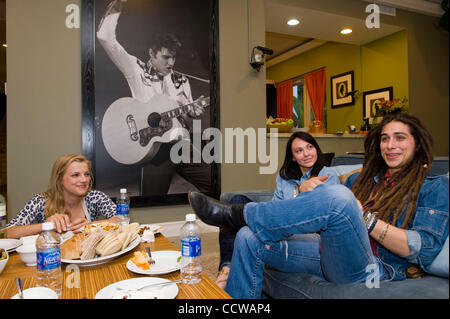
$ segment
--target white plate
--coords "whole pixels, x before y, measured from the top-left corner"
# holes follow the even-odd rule
[[[115,288],[118,287],[131,290],[140,288],[146,285],[159,283],[160,282],[168,282],[169,280],[163,278],[153,277],[140,277],[116,282],[110,285],[103,288],[96,294],[95,299],[111,299],[120,297],[120,291]],[[149,287],[141,290],[142,292],[149,293],[147,299],[153,299],[156,297],[159,299],[174,299],[178,294],[179,290],[177,284],[168,285],[157,287]]]
[[[162,228],[160,225],[156,224],[142,224],[138,227],[141,229],[143,229],[145,227],[149,227],[150,230],[153,230],[154,234],[158,234]]]
[[[79,266],[94,266],[109,262],[111,260],[119,256],[128,252],[136,247],[140,242],[140,236],[138,235],[126,248],[120,251],[110,255],[102,257],[98,257],[96,258],[83,260],[75,259],[74,260],[68,259],[61,259],[61,262],[69,264],[75,264]]]
[[[165,274],[176,271],[180,270],[180,263],[176,260],[181,256],[181,252],[177,251],[153,251],[152,254],[152,259],[155,260],[155,263],[150,265],[150,269],[146,270],[139,267],[134,263],[130,259],[126,265],[127,269],[135,273],[147,275],[154,275]]]
[[[2,248],[6,250],[9,253],[13,251],[22,244],[22,241],[18,239],[0,239],[0,248]]]
[[[23,295],[24,299],[58,299],[58,295],[52,289],[44,287],[35,287],[23,290]],[[15,294],[11,299],[19,299],[19,295]]]

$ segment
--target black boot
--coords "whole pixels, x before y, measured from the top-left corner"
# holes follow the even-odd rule
[[[189,192],[189,201],[192,208],[198,217],[207,224],[223,228],[227,230],[237,230],[246,225],[243,214],[244,208],[244,204],[231,204],[222,202],[198,192]]]

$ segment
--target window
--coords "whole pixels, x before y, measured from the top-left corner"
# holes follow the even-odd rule
[[[301,128],[305,127],[305,129],[309,127],[310,122],[314,121],[314,115],[311,108],[311,103],[309,99],[303,75],[293,81],[293,113],[294,127]]]

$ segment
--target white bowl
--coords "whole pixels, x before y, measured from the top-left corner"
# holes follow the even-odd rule
[[[39,235],[40,234],[36,235],[21,237],[20,240],[21,240],[23,245],[27,245],[30,244],[35,245],[36,241],[39,236]]]
[[[36,266],[36,248],[34,244],[28,244],[20,246],[15,251],[19,253],[21,259],[26,265],[27,266]]]
[[[58,299],[58,295],[52,289],[44,287],[35,287],[23,290],[23,293],[24,299]],[[19,295],[17,294],[10,299],[19,299]]]
[[[7,263],[9,259],[9,256],[7,251],[5,250],[4,250],[6,253],[6,257],[7,255],[6,259],[4,259],[0,260],[0,274],[1,274]]]

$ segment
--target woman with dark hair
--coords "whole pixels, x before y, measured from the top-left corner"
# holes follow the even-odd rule
[[[316,140],[309,134],[305,132],[295,132],[290,137],[287,143],[284,162],[276,179],[276,186],[272,200],[273,201],[279,200],[292,199],[302,192],[308,191],[323,183],[331,184],[338,184],[339,180],[334,170],[324,166],[325,158]],[[219,234],[220,257],[219,272],[216,282],[221,288],[225,288],[230,268],[235,238],[238,230],[227,230],[221,228]],[[230,201],[233,204],[245,204],[251,202],[249,198],[243,195],[234,195]]]
[[[431,135],[417,118],[406,114],[387,115],[378,126],[370,130],[365,140],[365,156],[362,171],[349,177],[346,184],[350,189],[341,185],[318,185],[313,191],[301,193],[298,197],[290,200],[255,203],[248,203],[244,207],[222,203],[199,193],[190,193],[189,198],[193,210],[205,223],[229,229],[240,229],[236,238],[230,274],[225,290],[234,298],[261,298],[264,265],[286,272],[306,273],[318,276],[336,284],[399,280],[405,279],[407,270],[412,263],[425,271],[440,252],[449,233],[449,180],[447,176],[428,174],[433,160]],[[301,240],[286,242],[285,239],[295,234],[303,235],[318,232],[320,237],[316,242]]]

